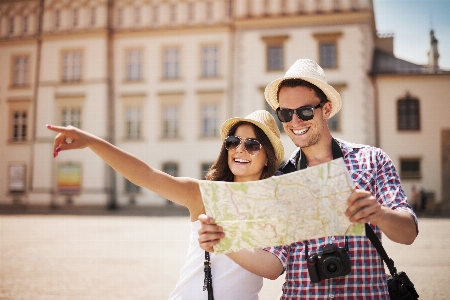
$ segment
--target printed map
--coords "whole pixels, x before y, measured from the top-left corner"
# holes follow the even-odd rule
[[[298,241],[327,236],[358,235],[365,235],[364,224],[352,224],[344,214],[347,207],[347,200],[354,188],[343,159],[339,158],[330,162],[281,176],[276,176],[263,180],[241,183],[205,181],[200,181],[200,187],[207,215],[213,217],[218,225],[222,226],[226,236],[214,248],[215,254],[227,253],[241,250],[288,244]]]

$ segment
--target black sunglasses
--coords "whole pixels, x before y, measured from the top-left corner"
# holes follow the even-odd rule
[[[243,139],[244,141],[244,145],[245,149],[250,155],[255,156],[259,153],[260,150],[262,145],[261,144],[258,140],[251,138],[243,138],[236,136],[227,136],[224,141],[225,145],[225,147],[228,151],[234,149],[238,148],[242,141]]]
[[[282,122],[289,122],[291,121],[294,114],[295,113],[298,117],[300,119],[304,121],[306,121],[310,120],[314,118],[314,110],[322,107],[326,102],[322,102],[317,105],[313,107],[314,106],[304,106],[294,109],[281,108],[277,108],[276,112],[278,119]]]

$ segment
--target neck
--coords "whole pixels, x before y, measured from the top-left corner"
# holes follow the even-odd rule
[[[326,136],[321,138],[319,142],[314,145],[308,147],[302,148],[302,150],[306,158],[306,162],[308,166],[315,166],[333,160],[332,145],[332,138],[330,133]]]

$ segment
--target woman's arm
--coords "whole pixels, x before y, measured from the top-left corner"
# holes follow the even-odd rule
[[[153,168],[137,157],[119,148],[96,136],[72,126],[64,127],[47,125],[47,128],[58,133],[54,140],[54,157],[56,157],[60,151],[89,148],[110,166],[130,181],[137,185],[148,189],[162,196],[163,197],[186,207],[190,210],[192,221],[197,220],[198,215],[204,212],[204,208],[199,187],[197,180],[192,178],[174,177],[157,169]],[[70,143],[66,142],[67,138],[71,139]]]

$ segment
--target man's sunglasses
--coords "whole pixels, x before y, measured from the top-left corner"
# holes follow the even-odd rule
[[[322,102],[315,106],[304,106],[294,109],[281,108],[277,108],[276,112],[278,119],[282,122],[289,122],[291,121],[294,114],[295,113],[298,117],[300,119],[304,121],[306,121],[310,120],[314,118],[314,110],[319,108],[323,106],[326,102]]]
[[[262,145],[261,144],[258,140],[251,138],[243,138],[236,136],[227,136],[225,140],[224,139],[225,147],[228,151],[231,150],[238,148],[242,141],[243,139],[245,149],[250,155],[255,156],[259,153],[260,150]]]

